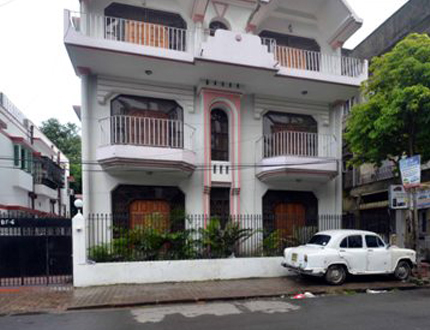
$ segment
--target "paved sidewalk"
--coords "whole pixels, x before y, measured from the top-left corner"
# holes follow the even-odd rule
[[[353,279],[344,285],[339,287],[328,286],[320,279],[304,279],[294,276],[269,279],[250,279],[226,281],[134,285],[122,285],[74,289],[70,287],[60,287],[0,288],[0,315],[48,312],[60,312],[68,310],[78,310],[96,308],[121,307],[145,305],[235,299],[262,297],[287,296],[307,291],[317,294],[334,294],[339,292],[391,289],[403,289],[416,288],[416,284],[396,282],[386,277],[378,277]]]

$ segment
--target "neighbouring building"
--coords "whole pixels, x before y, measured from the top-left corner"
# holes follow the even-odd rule
[[[401,183],[400,179],[395,170],[395,166],[387,160],[379,169],[368,164],[354,169],[347,169],[344,174],[344,214],[347,218],[352,217],[359,221],[362,228],[389,234],[396,234],[396,243],[402,247],[405,243],[405,238],[408,231],[406,220],[408,213],[404,206],[390,206],[389,193],[390,187]],[[364,59],[370,60],[374,57],[382,55],[392,49],[398,42],[411,33],[430,33],[430,8],[427,0],[410,0],[354,49],[348,52],[349,55]],[[428,259],[430,256],[430,205],[429,201],[430,191],[420,193],[419,208],[420,236],[423,246],[427,246]],[[422,181],[427,184],[430,180],[430,167],[426,163],[422,168]],[[359,97],[355,96],[345,106],[345,119],[354,103],[359,102]],[[344,150],[344,159],[347,160],[351,156],[346,146]]]
[[[0,92],[0,214],[21,214],[34,215],[67,216],[70,211],[70,192],[68,188],[69,161],[61,151],[7,98],[5,94]]]
[[[64,21],[65,27],[64,42],[74,68],[82,83],[82,102],[79,114],[82,122],[84,214],[97,213],[127,214],[132,225],[143,215],[158,213],[167,216],[178,209],[190,214],[218,215],[259,214],[265,216],[290,215],[303,222],[328,214],[342,214],[342,113],[345,101],[356,95],[360,85],[367,77],[367,61],[341,55],[343,43],[363,24],[344,0],[290,0],[286,1],[226,0],[211,1],[205,0],[138,1],[130,0],[82,0],[80,13],[65,11]]]

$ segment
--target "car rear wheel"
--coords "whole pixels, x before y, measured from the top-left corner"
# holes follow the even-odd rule
[[[397,280],[404,281],[408,280],[411,274],[412,270],[408,262],[406,261],[400,261],[397,266],[394,272],[394,275]]]
[[[346,273],[345,268],[341,265],[333,265],[328,268],[328,269],[325,276],[325,280],[330,284],[333,285],[339,285],[343,284],[346,278]]]

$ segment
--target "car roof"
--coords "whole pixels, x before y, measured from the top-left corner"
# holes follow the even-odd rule
[[[333,236],[337,236],[356,235],[377,235],[379,234],[369,231],[361,230],[341,229],[337,229],[335,230],[327,230],[318,232],[317,234],[321,234]]]

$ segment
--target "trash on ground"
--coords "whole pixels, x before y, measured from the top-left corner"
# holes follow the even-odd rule
[[[367,289],[366,292],[368,294],[378,294],[385,293],[388,291],[386,290],[375,290]]]
[[[315,298],[316,296],[310,292],[307,292],[303,293],[294,295],[291,299],[302,299],[311,298]]]

